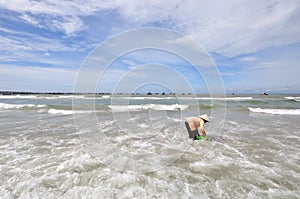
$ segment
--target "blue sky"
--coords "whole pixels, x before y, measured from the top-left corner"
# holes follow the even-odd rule
[[[192,39],[204,48],[212,58],[221,74],[227,93],[260,93],[266,91],[270,93],[300,93],[300,88],[300,27],[300,1],[294,0],[271,1],[267,0],[239,1],[234,0],[224,1],[200,1],[196,0],[184,1],[169,0],[163,1],[152,0],[146,1],[105,1],[87,0],[61,1],[57,0],[45,1],[13,0],[0,0],[0,90],[31,91],[60,91],[69,92],[73,90],[75,80],[80,67],[93,48],[102,42],[115,35],[136,28],[155,27],[173,30]],[[188,79],[195,92],[200,93],[207,92],[207,88],[201,78],[194,74],[194,69],[188,63],[172,54],[156,50],[143,50],[122,57],[110,66],[106,72],[98,87],[98,91],[111,92],[120,77],[136,67],[153,62],[171,67],[178,71],[181,75]],[[145,89],[160,92],[168,88],[146,85]],[[174,87],[178,87],[178,91],[186,92],[185,88],[178,82],[174,81]],[[150,76],[151,70],[145,70]],[[140,91],[146,91],[141,86]]]

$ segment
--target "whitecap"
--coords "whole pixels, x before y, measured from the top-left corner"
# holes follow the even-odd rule
[[[299,102],[300,102],[300,97],[294,97],[290,96],[288,97],[284,97],[285,99],[292,100]]]
[[[91,111],[81,110],[71,110],[55,109],[50,109],[49,108],[48,113],[53,114],[60,114],[65,115],[78,114],[82,114],[89,113],[98,112],[100,111],[89,110]]]
[[[188,108],[190,106],[188,105],[172,104],[172,105],[154,104],[146,104],[142,105],[109,105],[108,107],[112,109],[112,110],[119,111],[127,111],[132,110],[130,111],[147,110],[151,109],[154,110],[170,110],[168,111],[177,110],[184,110]]]
[[[35,99],[38,97],[35,95],[0,95],[0,99]]]
[[[83,95],[56,95],[54,96],[39,96],[39,98],[42,98],[50,100],[63,99],[83,99],[87,98]]]
[[[49,108],[48,113],[53,114],[60,114],[67,115],[74,114],[74,111],[72,110],[62,110],[54,109],[50,109]]]
[[[157,97],[149,96],[141,97],[143,96],[136,97],[138,96],[133,96],[129,97],[114,97],[111,99],[123,99],[138,100],[148,100],[146,99],[151,100],[161,100],[172,99],[176,99],[176,97]]]
[[[300,109],[270,109],[256,108],[248,107],[249,111],[257,113],[265,113],[270,114],[287,115],[300,115]]]
[[[223,97],[225,98],[217,97],[198,97],[195,99],[202,100],[213,100],[228,101],[232,101],[247,100],[251,100],[254,98],[252,97]]]
[[[16,109],[27,108],[25,107],[30,108],[41,108],[46,107],[46,105],[42,105],[28,104],[12,104],[0,103],[0,109]]]
[[[108,95],[104,95],[103,94],[102,99],[108,99],[112,96]]]

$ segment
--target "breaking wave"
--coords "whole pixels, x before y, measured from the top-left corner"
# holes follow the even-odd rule
[[[0,103],[0,109],[14,109],[29,108],[41,108],[46,107],[46,105],[42,105],[28,104],[12,104]]]
[[[150,110],[148,109],[157,110],[170,110],[168,111],[177,110],[184,110],[188,108],[190,106],[188,105],[172,104],[172,105],[154,104],[146,104],[144,105],[109,105],[108,107],[112,109],[112,110],[119,111],[126,111],[133,110],[131,111],[146,110]]]
[[[299,102],[300,102],[300,97],[293,97],[289,96],[291,97],[284,97],[285,99],[292,100]]]
[[[223,98],[219,97],[221,98],[215,97],[198,97],[195,99],[202,100],[214,100],[229,101],[234,101],[247,100],[251,100],[254,98],[252,97],[225,97]]]
[[[248,107],[249,111],[257,113],[265,113],[269,114],[286,115],[300,115],[300,109],[270,109],[256,108]]]

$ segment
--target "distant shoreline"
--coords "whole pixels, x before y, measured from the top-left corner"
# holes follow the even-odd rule
[[[163,93],[165,92],[160,93],[156,92],[140,93],[119,93],[99,92],[95,93],[89,92],[78,93],[70,92],[38,92],[20,91],[0,91],[0,95],[128,95],[155,96],[170,96],[181,95],[179,96],[185,95],[189,96],[190,95],[199,95],[210,96],[209,92],[208,94],[202,93],[195,93],[197,94],[191,93]],[[237,96],[256,95],[263,95],[265,94],[257,93],[245,93],[235,94],[227,93],[224,95],[233,97],[234,96],[239,97]],[[300,95],[300,93],[269,93],[269,94],[265,96],[272,95],[270,96],[278,95]],[[214,94],[212,95],[216,96],[219,94]],[[225,94],[220,94],[218,95],[222,96]]]
[[[81,93],[65,92],[29,92],[23,91],[25,92],[21,91],[0,91],[0,95],[89,95],[93,94],[94,96],[94,94],[99,95],[111,95],[111,93]]]
[[[172,95],[176,95],[175,93],[166,93],[164,92],[160,93],[156,92],[154,93],[150,92],[146,93],[118,93],[100,92],[95,93],[89,92],[78,93],[70,92],[36,92],[18,91],[0,91],[0,95],[150,95],[148,96],[155,95],[164,95],[168,96]],[[181,93],[177,95],[193,95],[192,93]]]

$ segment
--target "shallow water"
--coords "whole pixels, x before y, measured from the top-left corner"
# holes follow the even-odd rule
[[[300,135],[299,115],[287,114],[287,110],[299,110],[298,98],[284,98],[289,96],[275,96],[266,98],[259,96],[247,96],[241,99],[228,99],[224,125],[223,122],[224,99],[215,100],[213,104],[208,98],[199,97],[198,101],[201,112],[205,112],[213,116],[206,128],[211,141],[195,141],[189,140],[183,123],[185,114],[193,113],[194,106],[185,99],[183,106],[176,105],[179,101],[170,98],[162,99],[151,99],[143,97],[133,100],[130,109],[129,120],[121,121],[117,119],[129,117],[122,106],[112,115],[108,106],[110,98],[96,100],[101,105],[97,106],[95,114],[87,111],[72,110],[71,98],[51,96],[33,96],[26,98],[18,97],[0,97],[0,166],[1,170],[0,185],[0,198],[7,198],[297,198],[300,194],[299,184],[300,174]],[[252,112],[247,107],[276,110],[273,112]],[[78,119],[83,122],[84,126],[78,123]],[[223,126],[221,133],[218,126]],[[24,106],[32,103],[35,106]],[[51,109],[58,110],[54,113]],[[93,126],[95,121],[98,126]],[[155,106],[149,104],[160,104]]]

